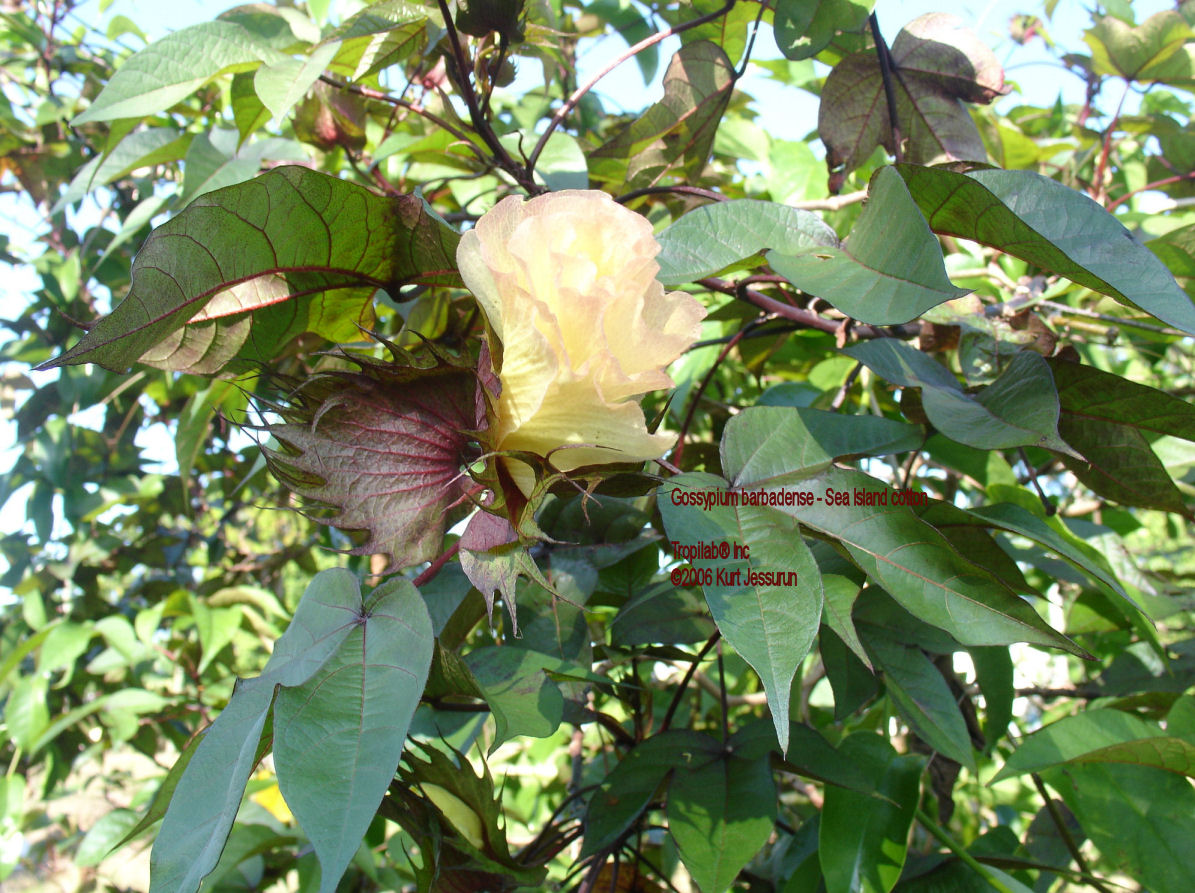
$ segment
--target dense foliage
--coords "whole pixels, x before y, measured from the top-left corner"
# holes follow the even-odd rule
[[[241,6],[150,43],[127,16],[96,32],[64,0],[3,6],[0,183],[40,216],[35,240],[4,236],[4,261],[33,269],[40,284],[4,323],[5,396],[19,447],[0,491],[8,510],[0,609],[0,882],[164,891],[227,890],[931,891],[1191,890],[1195,816],[1195,695],[1191,539],[1195,277],[1195,7],[1136,19],[1130,3],[1106,2],[1075,47],[1052,42],[1053,7],[1011,20],[1009,41],[1044,47],[1087,97],[1074,106],[1010,80],[986,39],[942,13],[881,25],[867,0],[640,2],[405,0]],[[663,84],[661,99],[625,115],[604,108],[578,60],[617,32],[622,61]],[[747,72],[771,96],[809,96],[821,111],[803,141],[769,132],[778,115],[745,92]],[[152,842],[151,875],[125,870]]]

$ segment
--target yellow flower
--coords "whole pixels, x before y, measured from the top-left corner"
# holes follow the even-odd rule
[[[696,340],[705,311],[695,299],[682,292],[667,293],[656,279],[658,246],[648,222],[600,191],[570,190],[542,195],[525,202],[515,195],[502,200],[462,237],[457,254],[461,275],[486,316],[495,342],[490,345],[501,387],[495,418],[491,420],[491,444],[494,449],[524,451],[546,457],[561,472],[591,465],[642,461],[662,456],[675,442],[674,434],[649,434],[637,398],[647,392],[674,386],[665,368]],[[519,486],[528,494],[534,481],[531,469],[518,461],[507,464]]]

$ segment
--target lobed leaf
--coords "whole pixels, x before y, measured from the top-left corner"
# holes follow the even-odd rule
[[[904,158],[911,162],[926,164],[948,161],[986,161],[987,154],[976,126],[962,102],[989,102],[1006,91],[1001,66],[991,50],[957,18],[945,13],[930,13],[916,18],[899,32],[890,49],[894,71],[893,90]],[[895,155],[897,147],[889,116],[883,73],[874,48],[847,56],[834,67],[823,86],[817,130],[827,148],[827,162],[832,170],[841,168],[848,173],[861,165],[880,144]]]
[[[735,80],[733,66],[726,54],[718,45],[709,41],[699,41],[683,45],[674,56],[664,76],[664,96],[608,141],[588,155],[591,176],[616,183],[627,189],[652,185],[678,162],[689,172],[695,175],[707,161],[719,121],[729,101]]]

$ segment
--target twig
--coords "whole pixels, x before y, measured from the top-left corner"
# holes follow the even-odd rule
[[[881,76],[886,102],[892,140],[894,160],[898,163],[903,162],[902,136],[898,121],[894,79],[894,66],[890,51],[880,31],[877,15],[873,12],[869,15],[869,26],[874,39],[881,72]]]
[[[698,385],[691,395],[688,407],[680,428],[677,445],[668,460],[679,467],[684,448],[687,433],[703,394],[717,369],[733,347],[744,337],[749,328],[745,327],[737,332],[723,347]]]
[[[857,379],[863,368],[864,364],[860,362],[855,365],[846,378],[830,405],[831,410],[836,411],[840,409],[845,402],[846,397],[854,383]]]
[[[844,207],[864,201],[867,196],[867,189],[822,199],[809,200],[789,203],[791,207],[801,210],[822,211],[837,211]]]
[[[1018,447],[1018,453],[1022,461],[1025,465],[1029,473],[1029,477],[1048,516],[1056,514],[1057,510],[1057,506],[1048,498],[1039,481],[1034,466],[1029,460],[1024,447]]]
[[[836,334],[841,326],[840,321],[826,319],[811,311],[796,307],[768,297],[752,289],[739,289],[735,284],[712,277],[701,278],[696,283],[717,292],[735,296],[746,300],[769,313],[800,324],[804,327],[815,329],[831,334]],[[913,339],[920,331],[920,323],[885,328],[868,325],[857,325],[851,330],[858,338],[900,337]]]
[[[487,160],[469,136],[444,119],[427,110],[420,105],[401,98],[392,96],[384,92],[337,80],[327,75],[320,75],[319,80],[332,86],[367,98],[385,102],[407,109],[423,117],[465,143],[483,160]]]
[[[446,0],[437,0],[442,15],[458,73],[458,85],[469,112],[471,122],[479,135],[493,154],[493,159],[501,169],[514,178],[515,182],[532,196],[544,192],[545,188],[535,183],[533,175],[533,165],[523,166],[516,163],[501,142],[480,108],[470,75],[470,67],[465,56],[464,49]]]
[[[684,185],[672,185],[670,186],[655,186],[638,189],[616,197],[615,201],[622,204],[645,195],[665,193],[675,193],[696,196],[718,202],[728,201],[727,196],[704,188]]]
[[[1038,792],[1045,803],[1048,812],[1057,830],[1062,841],[1081,872],[1089,877],[1091,885],[1103,893],[1112,893],[1109,889],[1097,880],[1088,866],[1077,844],[1066,825],[1064,820],[1038,773],[1031,773],[1031,777]]]
[[[537,161],[552,134],[577,104],[596,84],[617,67],[640,52],[668,38],[721,17],[732,9],[737,0],[729,0],[722,8],[706,15],[660,31],[640,41],[629,48],[573,92],[553,117],[542,134],[527,161],[526,170],[529,175],[533,172]],[[440,0],[442,6],[445,0]]]
[[[459,539],[443,553],[439,556],[423,571],[412,580],[412,584],[416,587],[423,585],[435,577],[440,571],[459,551],[460,545]]]
[[[1137,194],[1164,186],[1188,180],[1195,179],[1195,171],[1191,171],[1184,174],[1179,174],[1147,183],[1142,186],[1132,190],[1108,204],[1105,210],[1111,212]],[[1170,210],[1170,208],[1163,209]]]
[[[660,728],[660,734],[668,730],[677,709],[690,681],[696,672],[701,661],[721,638],[720,632],[715,631],[692,661],[689,668],[679,684],[666,712]]]

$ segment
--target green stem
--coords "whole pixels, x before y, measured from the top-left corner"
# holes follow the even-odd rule
[[[916,812],[916,818],[923,827],[955,856],[1001,893],[1012,893],[1012,891],[996,878],[942,828],[927,815],[922,809],[918,808]]]

